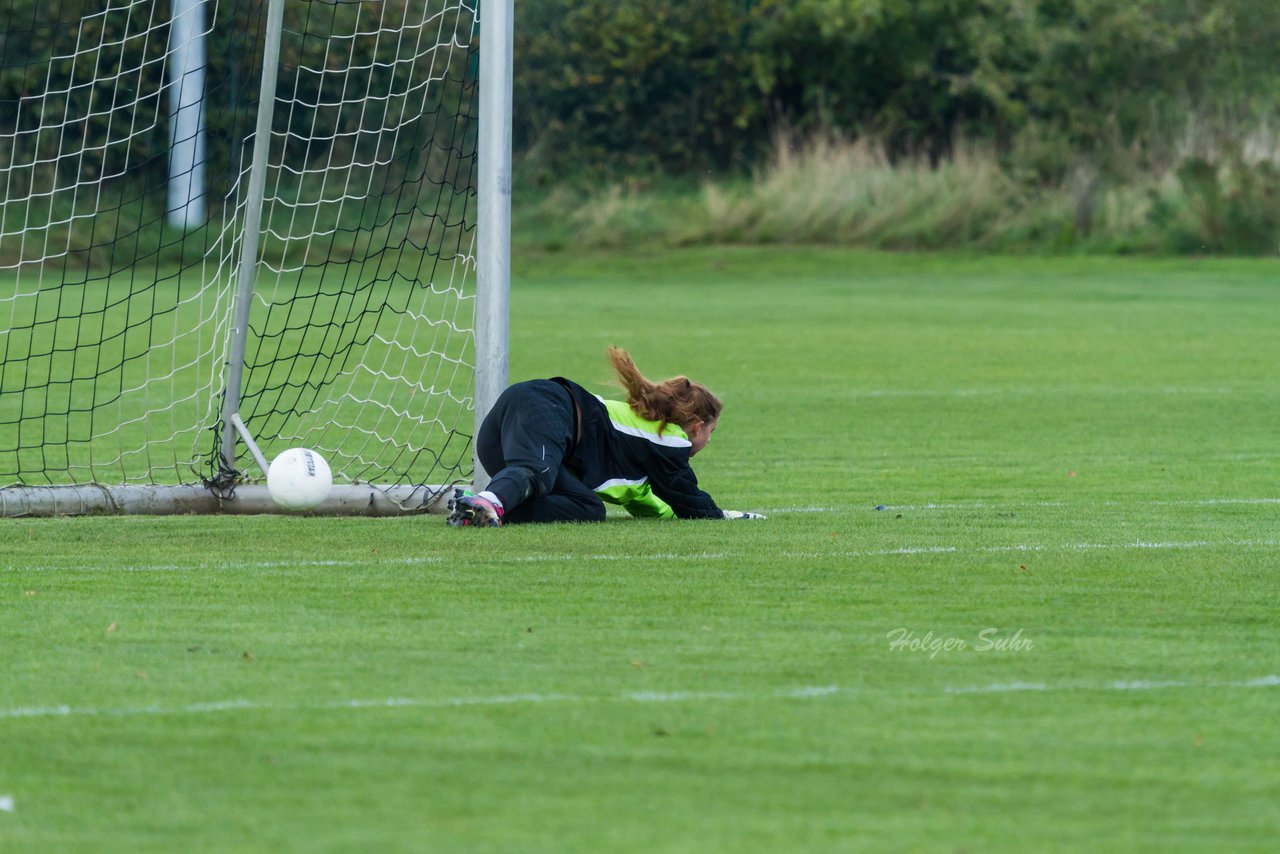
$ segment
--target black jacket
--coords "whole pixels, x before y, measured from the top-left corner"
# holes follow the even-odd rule
[[[576,383],[557,376],[554,380],[569,391],[575,403],[579,425],[575,441],[565,459],[565,465],[605,501],[621,505],[636,516],[676,516],[682,518],[723,518],[723,513],[708,493],[701,490],[690,464],[691,445],[683,429],[670,423],[659,433],[659,424],[639,417],[624,402],[603,400]]]

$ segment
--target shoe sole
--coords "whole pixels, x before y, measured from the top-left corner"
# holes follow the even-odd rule
[[[499,519],[490,517],[489,513],[480,507],[473,506],[460,499],[455,502],[448,520],[448,525],[455,526],[498,527],[502,525]]]

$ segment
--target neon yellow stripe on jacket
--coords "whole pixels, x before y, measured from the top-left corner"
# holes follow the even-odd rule
[[[624,401],[608,400],[597,396],[605,406],[608,412],[613,428],[625,434],[646,439],[656,444],[671,447],[692,447],[687,435],[679,425],[669,422],[659,434],[659,422],[647,420],[639,416]]]
[[[613,478],[592,488],[603,501],[623,507],[634,517],[671,519],[675,517],[674,509],[652,492],[646,476],[638,479]],[[658,422],[646,420],[637,415],[626,402],[599,398],[607,409],[613,428],[625,434],[647,439],[653,443],[669,447],[690,447],[687,434],[678,425],[668,423],[660,434]]]

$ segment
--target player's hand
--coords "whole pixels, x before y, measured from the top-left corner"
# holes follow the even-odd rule
[[[768,518],[763,514],[750,512],[727,510],[723,510],[724,519],[734,520],[741,519],[764,519]]]

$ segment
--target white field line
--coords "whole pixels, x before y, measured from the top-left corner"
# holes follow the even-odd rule
[[[303,561],[270,561],[231,563],[155,564],[133,564],[102,566],[64,565],[0,565],[0,572],[61,572],[84,571],[107,572],[180,572],[327,568],[435,565],[446,563],[446,558],[439,556],[385,559],[369,558],[346,560]],[[735,558],[732,554],[704,552],[683,554],[671,552],[660,553],[578,554],[545,554],[495,558],[494,562],[499,563],[626,562],[661,562],[675,560],[717,560]],[[461,565],[469,562],[459,557],[450,560]]]
[[[1167,500],[1159,500],[1150,502],[1154,505],[1163,506],[1206,506],[1229,505],[1280,505],[1280,498],[1211,498],[1207,499]],[[1108,505],[1119,505],[1123,502],[1108,502]]]
[[[255,561],[216,563],[205,562],[189,564],[128,564],[96,567],[64,565],[0,565],[0,571],[20,572],[118,571],[123,572],[184,572],[207,571],[293,569],[343,567],[374,565],[382,566],[438,564],[444,562],[444,558],[439,556],[384,559],[289,561]]]
[[[1064,501],[1049,501],[1021,502],[1015,499],[998,503],[982,501],[966,502],[930,502],[918,504],[894,504],[874,505],[885,508],[883,512],[903,511],[976,510],[997,510],[1006,511],[1029,507],[1054,508],[1078,506],[1086,508],[1105,507],[1200,507],[1246,505],[1280,505],[1280,498],[1262,497],[1258,498],[1216,498],[1173,500],[1123,501],[1105,501],[1074,504]],[[764,508],[762,512],[773,514],[831,513],[871,510],[872,506],[843,507],[804,506],[796,507]]]
[[[1084,542],[1053,545],[1021,544],[968,548],[957,546],[929,546],[871,550],[792,552],[779,553],[780,557],[804,559],[815,559],[837,557],[876,557],[900,555],[943,554],[991,554],[1060,552],[1106,550],[1191,550],[1222,547],[1241,548],[1269,548],[1280,546],[1280,540],[1234,540],[1214,541],[1202,540],[1159,542],[1137,541],[1122,543],[1092,543]]]
[[[1143,387],[1109,386],[1105,385],[1047,386],[1033,386],[954,388],[909,388],[847,389],[841,394],[851,398],[947,398],[1060,396],[1065,394],[1110,396],[1119,395],[1232,395],[1238,391],[1230,386],[1180,386],[1174,385]]]
[[[1197,683],[1180,680],[1121,680],[1096,684],[1072,684],[1054,685],[1046,683],[1023,682],[993,683],[983,685],[944,688],[945,694],[978,694],[1061,691],[1066,690],[1084,692],[1088,691],[1103,692],[1145,691],[1194,688],[1205,689],[1241,688],[1246,689],[1280,687],[1280,676],[1272,675],[1258,678],[1228,682]]]
[[[796,507],[771,508],[764,512],[775,514],[795,514],[818,513],[830,513],[841,512],[841,508],[832,506],[802,506]]]
[[[509,562],[528,563],[585,561],[594,562],[632,561],[639,562],[657,562],[677,560],[718,560],[735,558],[732,554],[724,552],[710,552],[688,553],[665,552],[642,554],[627,553],[615,554],[600,553],[594,554],[552,554],[530,555],[516,557],[498,558],[497,562]]]
[[[0,719],[59,717],[127,717],[149,715],[190,715],[242,710],[265,711],[313,711],[382,708],[457,708],[479,706],[496,706],[614,702],[641,704],[675,703],[708,700],[721,701],[742,701],[776,699],[804,699],[833,695],[841,692],[837,686],[805,686],[798,688],[759,693],[697,690],[665,692],[636,692],[601,696],[549,693],[526,693],[463,697],[354,699],[336,700],[321,703],[287,704],[238,699],[171,706],[154,705],[126,707],[74,707],[66,705],[22,707],[0,710]]]
[[[953,545],[907,546],[890,549],[786,551],[772,553],[771,557],[809,560],[943,554],[991,554],[1126,550],[1193,550],[1211,548],[1272,548],[1280,546],[1280,539],[1242,540],[1137,541],[1117,543],[1014,544],[980,547],[965,547]],[[171,564],[131,564],[119,566],[22,565],[0,565],[0,572],[179,572],[383,566],[410,566],[443,564],[446,558],[434,556],[412,558],[309,561],[283,561],[185,565]],[[677,560],[710,561],[741,560],[745,555],[729,552],[704,552],[690,553],[662,552],[658,553],[588,554],[560,553],[493,558],[493,563],[575,563],[610,562],[659,563]],[[461,564],[469,561],[454,559]]]
[[[355,698],[309,703],[288,703],[234,699],[166,706],[158,705],[107,707],[57,705],[20,707],[0,709],[0,720],[88,717],[187,716],[243,711],[304,712],[407,708],[442,709],[493,706],[512,706],[557,704],[582,705],[599,703],[646,704],[673,704],[704,701],[749,702],[776,700],[813,700],[840,696],[855,697],[877,692],[821,685],[762,692],[693,690],[660,692],[633,692],[611,695],[593,695],[550,693],[526,693],[452,697],[394,697],[370,699]],[[1015,682],[945,687],[941,694],[959,695],[1043,692],[1122,692],[1191,689],[1206,690],[1280,688],[1280,676],[1269,675],[1252,679],[1210,682],[1193,682],[1182,680],[1124,680],[1095,683],[1064,682],[1060,683]]]

